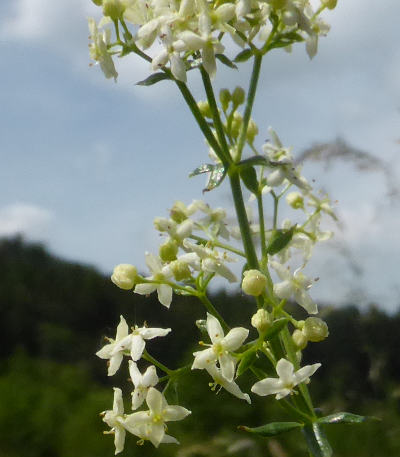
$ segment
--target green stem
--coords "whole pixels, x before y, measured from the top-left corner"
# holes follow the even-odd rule
[[[142,356],[143,358],[144,359],[156,366],[169,375],[171,375],[173,372],[174,371],[168,368],[164,365],[149,354],[146,349],[145,349]]]
[[[252,238],[249,224],[246,212],[238,173],[236,171],[230,174],[230,183],[235,207],[239,225],[245,252],[249,269],[259,269],[259,265],[257,256]]]
[[[254,56],[253,68],[249,88],[248,92],[246,105],[241,129],[235,156],[236,161],[240,161],[241,156],[243,148],[245,144],[247,133],[248,125],[250,120],[255,97],[260,71],[261,69],[262,55],[258,53]]]
[[[264,263],[264,261],[267,257],[267,250],[265,234],[265,223],[264,218],[263,201],[261,192],[259,192],[256,197],[257,197],[258,211],[259,216],[260,234],[261,245],[262,257],[262,263]]]
[[[216,102],[210,78],[208,74],[201,65],[200,70],[201,74],[208,101],[211,111],[218,139],[227,162],[230,162],[231,160],[229,149],[226,139],[222,122],[220,116],[218,108]]]
[[[199,242],[203,244],[207,244],[208,243],[213,246],[221,248],[236,254],[243,257],[246,257],[246,254],[242,251],[224,243],[222,243],[216,240],[210,240],[195,235],[191,235],[188,237]]]
[[[202,115],[198,107],[196,102],[186,84],[179,80],[175,80],[175,81],[187,104],[192,113],[196,120],[203,134],[207,140],[211,147],[225,166],[229,166],[229,161],[227,160],[226,155],[221,147],[217,141],[214,135],[206,121]]]

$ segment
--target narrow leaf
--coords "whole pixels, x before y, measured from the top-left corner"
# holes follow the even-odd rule
[[[368,420],[379,420],[378,418],[370,416],[363,416],[345,412],[339,412],[320,418],[316,421],[319,423],[326,424],[336,424],[340,423],[349,424],[355,424],[362,423]]]
[[[234,62],[239,62],[237,63],[245,62],[251,58],[253,54],[252,50],[250,49],[246,49],[242,51],[234,58]]]
[[[215,167],[215,165],[213,164],[204,164],[198,167],[189,174],[189,177],[191,177],[204,173],[212,172]]]
[[[272,167],[280,165],[278,162],[274,162],[269,160],[265,156],[257,155],[240,161],[238,165],[243,166],[254,166],[258,165]]]
[[[304,435],[308,445],[308,447],[313,457],[332,457],[332,449],[327,439],[325,434],[322,429],[316,422],[312,426],[308,425],[303,428],[302,431]]]
[[[215,56],[220,62],[229,67],[233,69],[238,69],[238,68],[228,57],[223,54],[216,54]]]
[[[258,194],[259,190],[259,185],[256,172],[253,166],[247,166],[240,169],[240,176],[242,180],[245,185],[252,193],[257,194]]]
[[[212,190],[221,184],[226,174],[226,170],[224,166],[222,164],[220,165],[215,165],[213,170],[212,170],[208,179],[206,187],[203,190],[203,192],[211,191]]]
[[[249,369],[257,357],[256,352],[255,350],[251,350],[244,353],[238,366],[237,372],[237,376],[239,376],[244,373],[247,369]]]
[[[285,248],[289,244],[292,239],[296,225],[288,229],[282,229],[274,230],[267,246],[267,252],[270,256],[276,254]]]
[[[250,428],[246,426],[239,426],[238,429],[255,434],[266,437],[274,436],[285,433],[294,429],[303,427],[303,424],[295,422],[274,422],[258,427],[254,428]]]
[[[264,340],[266,341],[271,339],[277,335],[287,324],[290,320],[287,318],[281,318],[274,321],[271,326],[267,331],[264,336]]]
[[[171,79],[166,73],[159,72],[151,75],[147,78],[135,84],[137,85],[146,86],[150,86],[155,84],[162,80]]]

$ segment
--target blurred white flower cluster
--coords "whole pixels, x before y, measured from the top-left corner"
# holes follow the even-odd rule
[[[319,36],[328,34],[329,26],[318,16],[326,8],[333,8],[332,2],[322,0],[318,8],[314,9],[309,0],[240,0],[223,2],[202,0],[93,0],[95,4],[102,7],[104,16],[99,25],[103,32],[99,31],[93,19],[88,20],[92,41],[90,48],[91,57],[100,64],[106,78],[118,77],[112,59],[113,54],[125,55],[131,51],[143,56],[145,51],[151,50],[151,67],[153,72],[167,66],[176,80],[186,82],[186,72],[201,65],[212,78],[217,73],[216,58],[225,52],[224,37],[228,36],[239,47],[239,51],[257,49],[258,44],[262,53],[276,47],[286,47],[289,51],[292,42],[305,41],[308,55],[312,58],[317,52]],[[115,25],[117,37],[114,42],[110,42],[110,23]]]

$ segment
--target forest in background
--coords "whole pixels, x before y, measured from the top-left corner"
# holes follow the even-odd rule
[[[141,326],[145,320],[153,327],[170,327],[174,330],[165,338],[151,342],[150,351],[172,369],[190,361],[200,336],[194,321],[205,317],[203,306],[191,297],[174,296],[170,310],[160,306],[155,295],[144,297],[120,290],[94,268],[62,260],[51,255],[43,245],[24,242],[20,237],[0,240],[0,335],[0,457],[105,457],[114,455],[112,437],[100,435],[107,428],[97,413],[111,408],[113,395],[111,387],[123,383],[130,391],[129,380],[107,378],[105,363],[93,354],[104,344],[104,336],[114,336],[120,314],[124,315],[130,325],[136,323]],[[304,363],[323,363],[310,384],[315,404],[327,414],[337,411],[346,411],[380,417],[381,421],[372,421],[358,426],[332,425],[327,431],[337,457],[398,457],[400,453],[400,310],[390,316],[374,305],[362,312],[352,304],[337,309],[333,302],[321,305],[321,315],[329,324],[330,336],[325,342],[309,345],[305,352]],[[164,445],[157,451],[148,443],[141,447],[135,446],[135,437],[129,437],[123,456],[200,457],[222,457],[230,455],[240,457],[306,457],[306,449],[299,448],[298,431],[291,432],[280,439],[256,439],[235,430],[238,425],[257,426],[272,420],[285,420],[284,412],[273,398],[254,398],[254,408],[222,391],[217,395],[208,387],[209,379],[203,372],[188,372],[176,390],[177,402],[194,412],[189,418],[170,427],[170,433],[180,439],[182,446]],[[231,295],[221,291],[214,294],[212,301],[233,327],[247,322],[254,311],[252,302],[242,295]],[[246,389],[250,386],[244,378],[242,385]]]

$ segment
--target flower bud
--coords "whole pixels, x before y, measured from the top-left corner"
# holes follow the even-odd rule
[[[103,0],[103,12],[104,16],[109,17],[113,20],[115,21],[122,17],[123,14],[126,8],[122,1],[120,0]]]
[[[226,111],[228,108],[229,104],[231,100],[231,95],[228,89],[221,89],[220,93],[219,94],[220,102],[223,110]]]
[[[252,316],[251,321],[251,325],[259,331],[259,333],[262,333],[268,329],[272,322],[272,319],[269,313],[264,309],[260,309]]]
[[[199,101],[197,104],[200,111],[203,116],[207,118],[212,118],[212,115],[210,107],[208,102],[206,101]]]
[[[93,3],[98,6],[101,6],[103,2],[103,0],[92,0]]]
[[[245,91],[241,87],[237,86],[234,90],[232,94],[232,100],[235,107],[237,107],[244,103],[245,99]]]
[[[161,232],[169,232],[172,230],[176,227],[176,223],[173,221],[165,218],[159,217],[158,217],[154,219],[154,225],[155,229]]]
[[[231,133],[234,138],[237,138],[239,135],[243,120],[243,119],[240,113],[236,112],[235,111],[233,118],[233,120],[231,126]]]
[[[170,210],[170,216],[173,221],[179,224],[180,223],[187,219],[186,210],[185,204],[184,203],[180,201],[176,201],[173,206]]]
[[[254,269],[255,270],[249,270],[245,271],[242,283],[242,288],[243,292],[249,295],[255,296],[259,296],[265,289],[267,282],[266,276],[259,271]]]
[[[174,276],[177,281],[182,281],[190,278],[191,276],[191,272],[187,263],[182,261],[176,260],[172,262],[169,265]]]
[[[256,136],[259,132],[257,124],[255,123],[253,119],[250,119],[248,126],[247,132],[247,136],[246,137],[249,144],[251,144],[253,143]]]
[[[326,323],[322,319],[315,317],[308,317],[305,321],[302,331],[304,335],[309,341],[314,342],[319,342],[323,340],[328,337],[329,333],[328,327]]]
[[[286,7],[286,0],[268,0],[268,3],[275,9],[282,9],[285,5]]]
[[[161,259],[165,262],[169,262],[175,260],[179,249],[177,244],[174,240],[170,239],[169,238],[166,242],[159,247],[159,255]]]
[[[307,339],[301,330],[297,329],[293,332],[292,337],[293,341],[296,346],[301,350],[305,348],[307,344],[308,340]]]
[[[133,288],[135,284],[137,277],[137,269],[133,265],[127,264],[119,264],[114,268],[113,273],[111,277],[112,282],[120,288],[125,290],[129,290]]]
[[[331,10],[335,8],[337,4],[337,0],[321,0],[321,3],[329,9],[331,9]]]
[[[304,208],[304,199],[302,195],[298,192],[291,192],[286,196],[286,200],[289,205],[294,209],[299,209]]]

